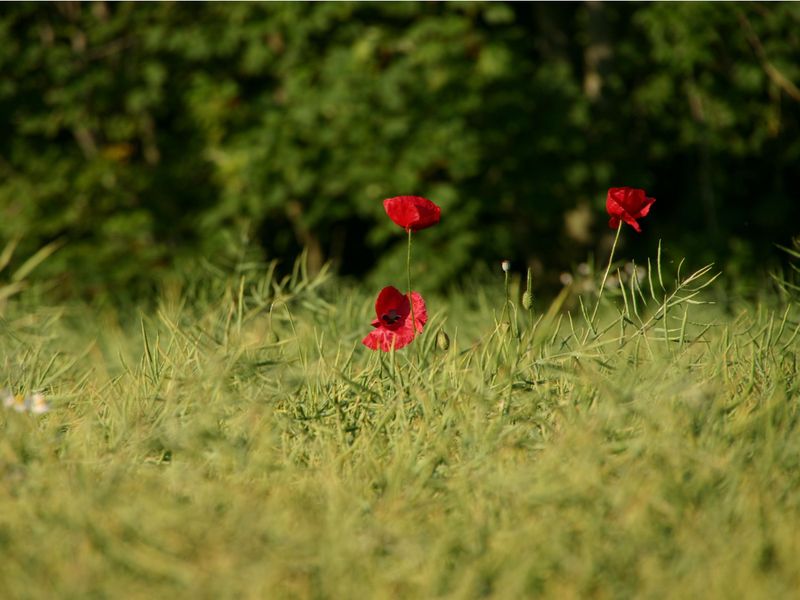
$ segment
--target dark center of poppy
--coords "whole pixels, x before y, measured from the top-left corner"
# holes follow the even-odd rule
[[[401,316],[394,308],[387,313],[381,316],[381,321],[389,325],[395,324],[401,317]]]

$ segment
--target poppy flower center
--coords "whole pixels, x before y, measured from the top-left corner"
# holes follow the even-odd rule
[[[389,325],[394,325],[399,319],[400,321],[401,316],[394,308],[381,316],[381,321]]]

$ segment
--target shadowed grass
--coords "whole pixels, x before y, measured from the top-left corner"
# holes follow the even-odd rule
[[[498,321],[503,289],[428,300],[431,318],[422,337],[397,354],[372,353],[359,343],[369,326],[373,294],[305,273],[302,259],[290,278],[276,282],[273,269],[250,264],[230,279],[221,276],[165,291],[161,305],[140,315],[91,312],[78,306],[55,309],[10,302],[0,324],[1,384],[18,391],[45,390],[54,409],[44,416],[0,412],[0,597],[326,597],[359,598],[500,597],[792,597],[800,586],[800,444],[797,365],[800,310],[795,306],[745,306],[733,317],[701,303],[711,270],[669,282],[658,257],[650,276],[607,293],[593,328],[580,312],[514,313],[511,328]],[[452,340],[448,351],[437,350],[435,335],[444,324]]]

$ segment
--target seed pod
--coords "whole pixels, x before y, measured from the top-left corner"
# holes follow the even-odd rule
[[[522,302],[523,308],[527,310],[531,310],[533,303],[533,299],[532,295],[530,291],[526,290],[523,294],[522,298]]]
[[[532,283],[532,272],[530,267],[528,267],[527,272],[527,288],[523,295],[522,299],[522,303],[523,307],[527,310],[531,309],[533,304]]]
[[[437,334],[436,340],[437,346],[440,350],[445,351],[449,350],[450,344],[450,340],[448,334],[444,330],[440,329]]]

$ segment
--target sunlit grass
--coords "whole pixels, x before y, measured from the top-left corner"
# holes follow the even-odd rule
[[[255,597],[420,598],[439,597],[793,597],[800,585],[800,449],[797,365],[800,319],[798,305],[746,305],[732,315],[704,302],[713,296],[713,268],[686,275],[661,264],[660,249],[651,269],[607,290],[592,328],[593,295],[578,302],[564,295],[528,313],[515,302],[510,325],[503,325],[504,284],[439,298],[427,297],[430,319],[421,338],[395,354],[373,353],[360,344],[373,314],[374,291],[351,289],[326,275],[310,277],[299,260],[292,277],[278,281],[271,267],[254,263],[165,290],[159,306],[138,313],[89,310],[78,306],[48,307],[21,297],[6,304],[0,324],[0,385],[20,394],[43,390],[52,408],[45,415],[0,411],[0,597]],[[438,348],[435,337],[443,327],[451,337],[448,351]]]

